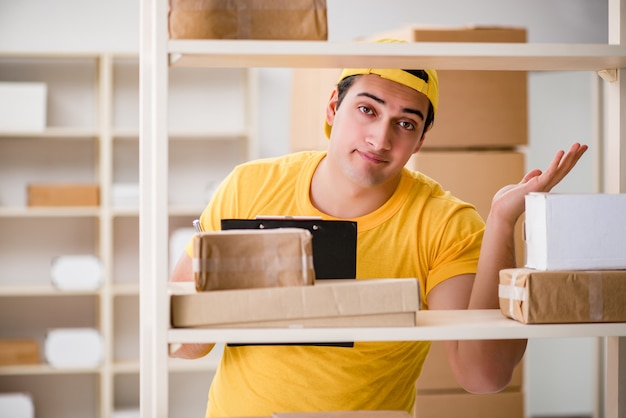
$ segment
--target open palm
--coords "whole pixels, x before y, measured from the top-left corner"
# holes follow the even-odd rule
[[[564,178],[568,174],[588,148],[587,145],[582,145],[578,143],[574,143],[566,154],[563,150],[558,151],[551,163],[545,171],[534,169],[527,173],[520,183],[505,186],[496,193],[492,201],[492,207],[490,216],[497,216],[511,223],[515,223],[525,210],[525,195],[534,192],[548,192]]]

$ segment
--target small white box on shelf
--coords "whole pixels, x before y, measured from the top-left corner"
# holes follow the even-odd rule
[[[30,395],[26,393],[0,393],[0,418],[35,418],[34,408],[34,404]]]
[[[525,235],[527,255],[526,267],[539,270],[591,270],[626,269],[626,194],[570,194],[548,193],[532,193],[526,196]]]
[[[113,208],[139,208],[139,199],[140,189],[138,183],[114,183],[112,186],[111,195]]]
[[[45,343],[45,357],[47,361],[51,366],[59,368],[66,368],[97,367],[102,363],[103,357],[103,342],[102,337],[96,329],[90,328],[58,328],[49,330],[46,336]]]
[[[52,261],[51,272],[52,283],[55,287],[61,290],[96,290],[102,285],[103,279],[103,269],[99,258],[93,255],[68,255],[55,257]]]
[[[27,132],[41,132],[45,130],[46,124],[46,111],[47,85],[44,83],[28,82],[0,82],[0,130],[6,131]]]

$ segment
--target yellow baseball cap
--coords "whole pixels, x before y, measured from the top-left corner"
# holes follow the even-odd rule
[[[342,72],[339,78],[338,82],[350,76],[368,74],[374,74],[388,80],[393,81],[411,88],[427,96],[433,107],[434,114],[437,114],[438,104],[438,78],[436,70],[432,69],[426,69],[420,70],[427,74],[427,81],[414,74],[415,70],[391,69],[367,68],[345,68]],[[325,120],[324,127],[326,136],[329,137],[332,128]],[[404,42],[390,39],[383,39],[376,42]]]

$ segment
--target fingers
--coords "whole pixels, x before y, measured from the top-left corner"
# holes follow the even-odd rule
[[[549,166],[540,177],[540,181],[542,184],[542,190],[548,192],[556,185],[569,173],[576,164],[580,158],[587,150],[589,146],[576,143],[570,147],[567,153],[561,150],[557,153]]]

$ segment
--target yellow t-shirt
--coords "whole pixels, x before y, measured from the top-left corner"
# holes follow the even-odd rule
[[[416,382],[431,343],[420,341],[409,342],[354,343],[354,347],[293,346],[227,346],[209,392],[207,417],[269,415],[276,412],[349,410],[413,410]],[[435,285],[448,278],[458,275],[475,273],[485,224],[474,207],[453,197],[437,183],[423,174],[405,169],[396,191],[388,201],[374,212],[353,220],[357,222],[357,278],[418,278],[423,305],[426,309],[426,296]],[[324,219],[338,219],[320,212],[311,204],[309,191],[312,175],[326,152],[309,151],[239,165],[222,184],[201,216],[201,221],[205,230],[220,230],[220,219],[229,218],[251,219],[261,215],[320,216]],[[192,256],[191,242],[186,252]]]

